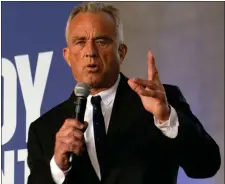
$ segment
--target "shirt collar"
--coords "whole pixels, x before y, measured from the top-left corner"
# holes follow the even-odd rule
[[[120,74],[119,73],[117,80],[113,86],[106,90],[100,92],[94,95],[93,96],[96,96],[100,95],[105,106],[107,106],[112,102],[115,97],[116,93],[120,80],[121,76],[120,78]],[[88,97],[88,101],[90,101],[91,97],[92,97],[92,95],[89,95]]]

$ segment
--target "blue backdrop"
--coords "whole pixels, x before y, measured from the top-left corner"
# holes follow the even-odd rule
[[[37,118],[42,114],[68,97],[71,93],[75,83],[69,68],[63,58],[62,54],[62,50],[65,45],[64,36],[64,29],[69,14],[72,9],[78,2],[2,2],[2,105],[2,173],[3,171],[2,180],[4,184],[20,184],[25,183],[24,179],[26,174],[24,170],[24,161],[26,158],[26,133],[31,122]],[[36,109],[36,112],[31,112],[27,109]],[[40,99],[41,94],[43,94],[43,98]],[[37,104],[42,104],[37,108]],[[15,121],[12,117],[16,117]]]
[[[42,114],[68,97],[71,93],[75,83],[70,70],[63,58],[62,54],[62,50],[65,45],[64,32],[67,19],[72,8],[80,2],[2,2],[2,94],[2,120],[2,148],[1,152],[2,156],[2,178],[3,184],[21,184],[26,183],[26,179],[29,173],[26,163],[27,152],[26,151],[27,131],[31,122],[38,118]],[[180,172],[179,183],[185,180],[182,173]],[[212,180],[202,180],[203,184],[212,183]]]

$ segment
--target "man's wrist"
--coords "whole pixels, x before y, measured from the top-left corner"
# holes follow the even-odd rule
[[[63,172],[68,170],[70,167],[70,163],[68,158],[66,157],[65,157],[59,162],[57,158],[55,157],[54,156],[55,162],[57,165]]]
[[[170,138],[175,138],[178,134],[178,129],[179,123],[178,116],[175,109],[171,106],[170,105],[171,110],[169,119],[166,121],[162,123],[159,123],[159,122],[156,118],[155,116],[154,119],[155,126],[161,130],[163,134]]]
[[[158,119],[159,124],[162,124],[169,120],[171,113],[171,108],[169,104],[168,104],[164,111],[164,113],[162,114],[163,115],[157,118],[156,116],[157,121]]]

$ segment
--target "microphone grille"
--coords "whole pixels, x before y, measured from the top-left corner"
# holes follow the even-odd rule
[[[89,85],[83,82],[80,82],[79,84],[78,82],[74,89],[74,92],[76,96],[88,97],[88,96],[90,93],[90,89]]]

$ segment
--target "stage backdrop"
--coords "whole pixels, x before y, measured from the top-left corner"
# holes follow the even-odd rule
[[[215,139],[221,148],[222,162],[221,168],[217,175],[212,178],[203,180],[188,179],[181,168],[179,173],[178,184],[224,184],[224,170],[224,113],[224,2],[110,2],[121,10],[121,15],[124,22],[125,40],[128,46],[128,55],[121,70],[128,76],[147,77],[146,56],[148,48],[152,48],[160,74],[162,82],[179,86],[190,104],[193,111],[203,123],[206,129]],[[62,50],[65,45],[64,36],[65,26],[70,10],[80,2],[2,2],[2,74],[2,82],[1,86],[2,94],[2,110],[1,114],[2,136],[2,184],[25,184],[29,173],[26,161],[27,153],[26,146],[28,130],[31,122],[57,104],[68,98],[75,84],[70,71],[63,59]]]

